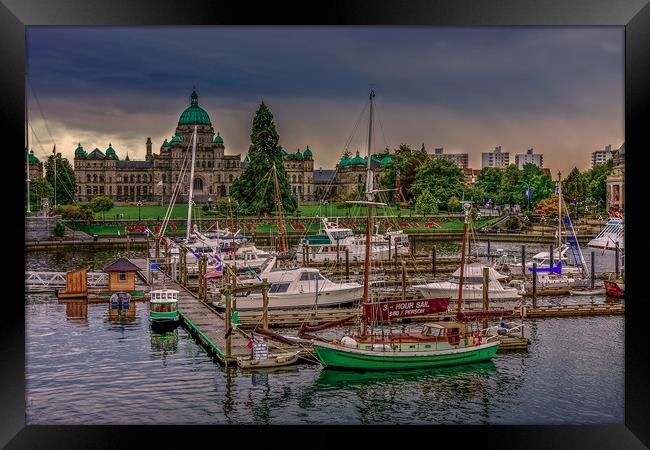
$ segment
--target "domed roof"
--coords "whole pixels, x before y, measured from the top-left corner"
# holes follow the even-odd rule
[[[169,147],[172,145],[166,140],[168,139],[165,139],[162,145],[162,147]]]
[[[364,164],[365,162],[364,158],[361,158],[359,154],[359,152],[357,149],[356,154],[356,155],[350,162],[351,165]]]
[[[220,135],[219,130],[217,134],[217,135],[214,140],[215,143],[220,143],[221,145],[224,141],[222,137]]]
[[[115,151],[112,147],[111,143],[109,143],[109,147],[105,150],[105,154],[107,157],[110,156],[115,157],[113,158],[118,159]]]
[[[305,157],[312,157],[313,155],[312,151],[310,149],[308,145],[303,155]]]
[[[282,158],[283,156],[283,158],[288,156],[288,154],[283,147],[280,147],[280,153]]]
[[[198,106],[198,96],[195,90],[191,93],[191,104],[188,108],[184,110],[179,119],[178,125],[211,125],[211,121],[207,112]]]
[[[170,142],[173,143],[181,142],[182,139],[180,135],[177,134],[173,136]]]
[[[74,154],[77,155],[86,156],[86,152],[85,151],[79,142],[77,149],[76,147]]]
[[[380,162],[382,165],[389,164],[392,160],[393,159],[389,156],[391,155],[386,155]]]
[[[28,157],[28,159],[29,163],[33,163],[37,164],[40,162],[38,158],[34,155],[33,150],[30,150]]]
[[[301,152],[300,153],[300,149],[297,149],[297,151],[294,155],[295,159],[302,160],[303,158],[303,156]]]
[[[339,167],[344,167],[349,165],[350,163],[349,152],[346,150],[343,155],[343,156],[338,164]]]

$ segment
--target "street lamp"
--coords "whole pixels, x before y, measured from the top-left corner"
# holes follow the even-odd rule
[[[141,208],[143,205],[142,201],[139,200],[137,203],[139,215],[139,223],[141,220]]]
[[[212,209],[212,205],[213,199],[210,195],[208,198],[208,205],[210,211]]]

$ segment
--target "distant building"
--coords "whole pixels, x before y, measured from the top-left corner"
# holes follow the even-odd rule
[[[299,200],[313,200],[315,197],[313,178],[313,154],[308,145],[302,153],[298,147],[296,153],[287,153],[281,146],[281,152],[283,163],[292,192]]]
[[[480,169],[468,168],[463,168],[464,177],[465,179],[465,183],[470,184],[474,184],[477,182],[478,176],[481,171]]]
[[[525,154],[519,154],[515,155],[515,163],[520,170],[523,169],[524,164],[531,163],[535,165],[540,168],[544,167],[543,166],[543,154],[534,154],[533,148],[529,148]]]
[[[361,157],[357,149],[355,157],[351,158],[351,155],[347,149],[342,158],[338,163],[336,167],[336,174],[332,194],[354,194],[364,192],[367,170],[367,157]],[[378,187],[384,167],[391,162],[391,158],[389,148],[383,154],[372,154],[371,161],[371,166],[374,171],[374,185]]]
[[[503,169],[507,168],[510,163],[509,156],[509,152],[502,152],[501,146],[496,146],[493,152],[482,152],[482,168],[489,167],[494,167]]]
[[[28,174],[30,180],[34,180],[38,178],[42,178],[44,175],[43,167],[43,163],[34,155],[33,150],[31,150],[27,156],[28,164]]]
[[[433,159],[442,158],[450,161],[457,165],[459,168],[464,169],[468,167],[468,153],[453,153],[443,154],[443,148],[436,148],[433,154],[428,155]]]
[[[625,205],[625,143],[618,149],[612,152],[613,166],[612,173],[606,178],[606,197],[608,209],[624,209]]]
[[[596,164],[601,164],[606,162],[613,157],[613,153],[611,147],[611,145],[607,145],[604,150],[599,150],[592,152],[592,168]]]
[[[313,182],[315,195],[315,199],[321,199],[336,195],[336,186],[334,183],[336,175],[336,170],[332,169],[324,169],[320,168],[313,172]]]

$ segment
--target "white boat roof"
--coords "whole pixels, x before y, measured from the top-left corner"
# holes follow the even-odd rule
[[[485,265],[480,263],[473,263],[469,264],[465,264],[465,267],[463,277],[483,277],[483,268],[489,268],[489,278],[498,280],[508,278],[508,276],[500,273],[491,267]],[[460,277],[460,267],[451,275],[456,277]]]
[[[179,292],[178,290],[168,289],[157,289],[159,290],[154,290],[150,291],[150,294],[156,293],[173,293],[178,294]]]

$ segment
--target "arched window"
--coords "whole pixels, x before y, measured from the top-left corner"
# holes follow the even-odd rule
[[[292,182],[295,183],[296,183],[296,177],[295,173],[292,177]]]
[[[212,167],[212,161],[207,161],[207,167],[210,168]]]
[[[217,182],[220,183],[221,181],[221,174],[218,174],[217,177]]]
[[[195,178],[193,182],[193,187],[195,191],[202,192],[203,188],[203,182],[201,178]]]
[[[130,175],[130,182],[133,183],[134,183],[134,175]]]
[[[229,182],[232,182],[233,180],[233,176],[231,173],[229,176]]]
[[[139,173],[137,176],[137,182],[140,183],[141,181],[141,176]]]
[[[94,174],[93,177],[93,182],[97,182],[97,174]]]
[[[302,175],[298,175],[298,182],[301,183],[302,183],[303,179],[302,181]]]
[[[164,184],[166,181],[166,174],[162,174],[162,180]]]
[[[91,182],[91,175],[89,174],[87,174],[87,182]]]

